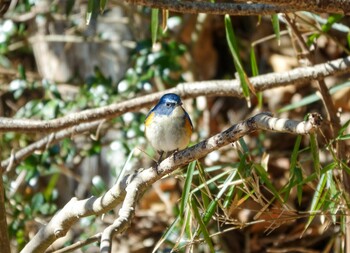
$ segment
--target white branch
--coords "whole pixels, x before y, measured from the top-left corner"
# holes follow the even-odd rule
[[[72,225],[82,217],[93,215],[98,215],[108,211],[123,201],[122,207],[119,213],[119,217],[103,234],[101,238],[101,247],[104,252],[109,252],[111,246],[110,243],[111,236],[115,233],[120,233],[126,229],[134,212],[135,206],[142,193],[152,184],[163,176],[195,160],[202,158],[211,152],[231,143],[248,134],[260,129],[271,131],[285,132],[297,134],[307,134],[315,131],[321,124],[321,116],[317,114],[313,114],[307,121],[281,120],[273,117],[268,113],[260,113],[244,121],[234,125],[228,129],[182,151],[177,152],[160,163],[157,169],[159,174],[152,168],[141,170],[135,174],[126,176],[118,185],[115,185],[101,197],[93,197],[83,200],[79,200],[72,198],[51,220],[47,225],[43,227],[25,247],[21,253],[42,253],[57,239],[65,235]]]
[[[242,97],[242,91],[239,81],[235,80],[214,80],[188,83],[180,83],[177,87],[163,91],[140,97],[98,108],[92,109],[70,114],[61,118],[45,121],[25,119],[17,119],[0,117],[0,132],[10,131],[23,132],[47,132],[56,131],[86,122],[90,122],[103,119],[108,119],[120,116],[125,112],[136,111],[145,106],[149,106],[156,101],[163,95],[170,92],[179,94],[183,99],[201,96],[229,96]],[[279,73],[272,73],[249,78],[256,91],[262,91],[277,87],[286,86],[292,84],[298,84],[308,82],[314,80],[321,80],[328,76],[342,74],[350,72],[350,56],[348,57],[313,66],[297,68],[287,72]]]

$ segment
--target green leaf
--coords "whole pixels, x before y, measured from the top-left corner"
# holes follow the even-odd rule
[[[20,79],[25,80],[26,80],[26,75],[24,66],[21,64],[18,65],[18,70],[20,78]]]
[[[164,233],[160,239],[155,246],[152,252],[153,253],[157,252],[157,250],[166,239],[167,241],[167,237],[168,239],[178,224],[180,220],[180,216],[178,216],[172,223],[170,226]]]
[[[206,225],[209,222],[215,212],[215,211],[217,207],[218,201],[217,197],[216,199],[212,200],[208,207],[203,216],[203,221]]]
[[[347,135],[343,135],[336,139],[339,140],[346,140],[350,139],[350,134],[345,134]]]
[[[39,211],[41,206],[44,204],[44,197],[42,193],[38,193],[34,195],[31,201],[31,206],[34,214],[37,211]]]
[[[249,105],[250,105],[250,95],[249,88],[254,92],[255,92],[253,86],[251,85],[249,80],[246,74],[243,69],[239,55],[238,44],[236,37],[234,33],[231,20],[229,15],[227,13],[225,16],[225,25],[226,37],[229,48],[233,57],[234,64],[238,73],[238,74],[244,97],[245,97]]]
[[[94,4],[95,0],[88,0],[88,5],[86,17],[86,25],[89,25],[90,23],[90,22],[94,8]]]
[[[253,165],[255,169],[255,170],[260,177],[260,178],[262,181],[271,192],[273,193],[274,197],[283,203],[283,201],[279,193],[273,185],[270,179],[269,180],[269,176],[265,169],[259,164],[255,164]]]
[[[273,26],[274,33],[275,33],[278,44],[279,46],[280,44],[280,27],[279,23],[278,14],[273,14],[271,17],[272,22]]]
[[[317,175],[320,176],[320,168],[319,151],[317,141],[317,137],[315,133],[312,133],[308,136],[310,136],[310,143],[311,153],[313,158],[314,168]]]
[[[199,206],[195,198],[193,198],[191,203],[192,205],[192,209],[195,217],[199,225],[201,231],[202,231],[204,238],[205,241],[209,247],[210,251],[211,252],[215,252],[211,239],[209,235],[209,233],[203,220],[202,219],[198,209],[197,206]]]
[[[205,190],[203,189],[200,190],[203,203],[205,209],[206,208],[207,208],[210,202],[210,198],[207,196],[210,195],[210,190],[209,190],[207,181],[204,170],[200,165],[199,163],[197,167],[198,169],[200,183],[204,185]]]
[[[214,200],[212,200],[203,216],[203,220],[206,225],[209,222],[213,215],[216,209],[219,200],[222,199],[223,194],[225,193],[230,184],[233,180],[236,175],[238,170],[237,169],[233,169],[231,173],[226,179],[221,189],[217,195]]]
[[[297,194],[298,204],[301,205],[303,189],[302,185],[303,177],[301,168],[297,167],[295,169],[295,181],[297,189]]]
[[[284,197],[284,202],[287,202],[288,198],[289,198],[290,192],[293,186],[294,180],[295,180],[297,165],[296,167],[297,162],[299,147],[300,149],[300,144],[303,136],[299,135],[298,136],[294,145],[294,146],[291,157],[290,164],[290,178],[289,182],[287,186],[284,190],[286,193]]]
[[[250,54],[251,67],[252,71],[252,75],[254,76],[258,76],[259,74],[259,72],[257,64],[255,52],[254,47],[251,47]]]
[[[163,9],[162,12],[162,29],[163,35],[167,30],[167,26],[169,15],[169,10]]]
[[[190,194],[191,187],[192,183],[193,173],[196,166],[197,161],[192,161],[188,166],[186,178],[183,191],[182,194],[180,206],[180,216],[182,217],[184,213],[184,211],[187,205]]]
[[[151,32],[152,44],[154,45],[156,43],[158,30],[159,24],[159,9],[154,9],[153,7],[151,17]]]
[[[231,171],[225,171],[215,176],[198,186],[194,189],[192,190],[191,194],[193,194],[209,185],[216,181],[230,172]]]
[[[350,120],[348,120],[341,128],[339,131],[338,135],[336,139],[339,140],[344,136],[348,136],[349,135],[344,135],[344,133],[348,128],[350,124]]]
[[[228,208],[229,206],[232,202],[232,201],[235,191],[234,191],[236,186],[234,185],[232,185],[229,190],[224,201],[224,205],[223,203],[224,208]]]
[[[279,113],[284,112],[298,108],[315,102],[320,100],[320,98],[318,95],[314,94],[312,94],[290,105],[284,107],[278,110]],[[350,82],[346,82],[339,85],[333,87],[329,89],[330,94],[334,94],[336,92],[345,88],[350,87]]]
[[[291,157],[290,171],[293,172],[296,166],[297,162],[298,155],[298,151],[299,151],[302,138],[302,136],[300,135],[298,135],[295,143],[294,146]]]
[[[317,208],[320,202],[323,191],[327,181],[327,173],[323,173],[320,179],[313,197],[310,209],[310,216],[305,226],[303,233],[304,233],[309,226],[313,220],[319,209]]]
[[[55,173],[53,174],[52,174],[50,178],[49,183],[43,194],[44,194],[44,196],[47,201],[51,200],[52,193],[55,188],[57,182],[60,176],[60,174],[59,173]]]
[[[73,9],[75,2],[75,0],[67,0],[65,8],[65,12],[66,16],[69,16],[71,13]]]
[[[102,14],[104,11],[106,7],[108,0],[100,0],[100,13]]]
[[[327,20],[327,23],[326,23],[322,25],[321,29],[323,32],[327,32],[331,29],[334,24],[341,20],[344,16],[340,14],[333,14],[329,16]]]
[[[255,52],[254,47],[251,47],[250,53],[250,57],[252,73],[253,76],[258,76],[259,74],[258,66],[257,64]],[[263,104],[263,96],[262,92],[258,92],[257,95],[258,103],[258,107],[261,108],[262,108]]]

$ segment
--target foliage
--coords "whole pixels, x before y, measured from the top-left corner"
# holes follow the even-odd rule
[[[147,30],[145,38],[136,39],[135,47],[130,51],[129,65],[121,79],[105,75],[103,67],[95,66],[93,73],[86,79],[73,78],[72,83],[66,84],[33,76],[31,44],[23,43],[29,39],[32,23],[9,18],[0,19],[0,66],[10,70],[1,80],[0,96],[5,100],[0,116],[48,120],[58,118],[70,113],[103,106],[176,86],[180,82],[192,81],[190,77],[209,75],[211,79],[225,79],[237,70],[247,104],[238,99],[216,98],[199,99],[185,105],[191,113],[196,131],[192,139],[195,144],[200,138],[209,136],[246,117],[256,108],[266,107],[281,116],[293,118],[302,118],[311,111],[328,112],[310,85],[282,89],[274,94],[272,90],[257,94],[248,78],[249,66],[253,77],[284,65],[289,70],[288,60],[295,62],[301,56],[295,33],[288,34],[283,31],[292,27],[279,14],[267,19],[220,17],[206,17],[205,21],[195,17],[177,16],[156,9],[140,8],[131,13],[143,21],[134,27],[129,22],[129,29]],[[181,187],[171,187],[163,180],[157,193],[163,201],[153,198],[140,201],[136,218],[142,219],[142,209],[148,221],[137,223],[127,234],[141,241],[140,236],[153,239],[152,250],[166,251],[172,249],[181,252],[225,252],[225,247],[248,247],[244,241],[223,242],[226,236],[242,238],[270,238],[254,243],[250,252],[290,249],[291,243],[286,239],[273,243],[278,237],[316,239],[320,234],[312,234],[313,229],[333,229],[330,235],[325,235],[320,242],[308,244],[300,239],[292,239],[304,250],[332,248],[334,252],[344,239],[346,214],[349,202],[343,188],[341,173],[350,171],[346,161],[337,155],[336,145],[343,141],[347,146],[350,138],[348,132],[350,103],[334,97],[335,106],[343,108],[339,132],[330,138],[327,127],[319,133],[294,137],[262,133],[242,139],[232,147],[211,153],[204,160],[191,162],[184,171],[179,170],[175,176]],[[77,195],[81,198],[103,194],[116,180],[121,171],[150,166],[154,152],[146,143],[143,132],[146,109],[139,112],[130,112],[102,124],[96,132],[66,139],[33,153],[4,176],[9,233],[14,246],[18,252],[38,228],[34,220],[49,220],[69,198]],[[311,50],[317,47],[325,61],[348,54],[348,18],[340,15],[330,15],[325,19],[312,13],[299,13],[293,20],[307,38],[305,45]],[[50,133],[21,134],[9,132],[0,134],[1,160],[7,159],[13,150],[19,150]],[[99,217],[83,218],[70,242],[82,240],[102,231],[107,222]],[[74,1],[68,1],[66,6],[56,3],[47,11],[53,22],[59,22],[54,17],[66,17],[70,23],[79,10]],[[85,21],[91,24],[98,12],[101,17],[116,7],[113,2],[88,0]],[[349,82],[333,77],[329,93],[344,97],[349,88]],[[20,1],[15,10],[17,16],[33,9],[37,1]],[[114,220],[118,214],[112,211],[105,216]],[[72,29],[80,36],[77,22]],[[138,228],[147,223],[152,229]],[[283,58],[283,63],[275,63],[277,57]],[[23,45],[19,49],[13,45],[19,42]],[[158,224],[161,230],[151,234],[158,227],[153,224]],[[158,218],[152,221],[152,211]],[[167,211],[167,202],[172,209]]]

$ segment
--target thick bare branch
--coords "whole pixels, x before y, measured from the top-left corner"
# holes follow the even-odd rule
[[[350,6],[349,1],[339,0],[294,0],[290,1],[286,0],[278,1],[280,0],[261,0],[245,1],[241,0],[237,1],[242,3],[215,3],[200,1],[183,1],[161,0],[125,0],[127,2],[138,5],[146,6],[154,8],[166,9],[174,12],[198,14],[199,13],[203,13],[221,15],[227,14],[234,15],[262,15],[300,11],[306,11],[322,13],[328,12],[329,13],[344,13],[346,14],[350,12]]]
[[[258,4],[270,4],[276,6],[296,9],[300,11],[302,10],[307,11],[322,13],[335,13],[348,14],[350,11],[350,2],[346,0],[251,0],[250,2]],[[248,2],[245,0],[238,0],[238,2]]]
[[[217,3],[194,1],[184,1],[162,0],[126,0],[126,2],[137,5],[140,5],[155,8],[166,9],[173,12],[186,13],[196,14],[201,13],[221,15],[229,14],[230,15],[266,15],[284,12],[294,11],[294,9],[289,7],[289,8],[267,4],[257,4],[235,3],[224,3],[226,2]]]
[[[136,111],[143,107],[149,106],[156,101],[163,95],[170,92],[179,94],[183,99],[201,96],[231,96],[242,97],[242,91],[238,80],[212,80],[206,81],[187,83],[180,83],[177,87],[148,95],[132,99],[122,102],[98,108],[92,109],[70,114],[64,117],[46,121],[23,119],[16,119],[0,117],[0,132],[8,131],[25,132],[36,132],[40,131],[47,132],[56,131],[85,122],[90,122],[102,119],[108,119],[119,116],[128,111]],[[262,91],[277,87],[303,83],[314,80],[321,80],[328,76],[342,74],[350,72],[350,57],[334,60],[329,62],[308,67],[297,68],[287,72],[279,73],[272,73],[250,78],[251,83],[254,85],[256,91]]]
[[[102,241],[101,246],[107,253],[110,249],[110,238],[115,233],[120,233],[126,229],[134,212],[134,209],[137,201],[144,191],[153,183],[158,180],[163,176],[195,160],[203,157],[211,152],[231,143],[248,134],[261,129],[299,134],[307,134],[315,131],[321,123],[321,117],[316,113],[306,121],[283,120],[272,117],[270,113],[261,113],[244,121],[234,125],[228,129],[193,146],[182,151],[177,152],[160,163],[157,169],[158,173],[152,168],[141,170],[134,174],[124,177],[120,184],[115,185],[101,197],[93,197],[80,201],[74,198],[65,205],[62,210],[57,213],[46,226],[40,229],[33,239],[28,243],[22,251],[22,253],[34,252],[39,253],[43,252],[57,239],[65,235],[72,225],[82,217],[93,215],[97,215],[106,212],[122,202],[123,204],[119,214],[119,219],[104,232],[101,238]]]

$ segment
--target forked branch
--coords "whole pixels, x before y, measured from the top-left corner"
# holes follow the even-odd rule
[[[116,221],[103,232],[101,238],[101,252],[110,252],[111,248],[111,239],[114,234],[123,232],[128,226],[134,214],[137,201],[145,190],[156,181],[165,175],[195,160],[202,158],[211,152],[236,141],[240,138],[253,132],[259,130],[263,130],[296,134],[307,134],[315,132],[320,126],[322,119],[319,114],[310,114],[307,121],[299,121],[275,118],[269,113],[260,113],[250,118],[237,124],[228,129],[209,138],[193,146],[172,155],[160,163],[158,167],[158,175],[154,168],[141,169],[134,174],[125,176],[119,183],[115,185],[101,197],[91,197],[87,199],[80,200],[73,198],[54,216],[48,224],[41,228],[35,236],[25,247],[22,251],[22,253],[36,252],[37,253],[43,252],[57,239],[65,235],[74,223],[76,223],[80,218],[92,215],[99,215],[110,210],[120,203],[123,203]]]

